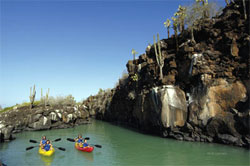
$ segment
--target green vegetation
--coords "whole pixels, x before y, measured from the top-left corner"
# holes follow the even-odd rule
[[[135,75],[131,76],[132,80],[136,82],[139,80],[138,74],[133,74]]]
[[[30,108],[31,110],[34,106],[35,96],[36,94],[35,85],[33,86],[33,90],[32,92],[32,87],[30,87],[30,97],[29,95],[30,101]]]
[[[159,34],[157,34],[157,45],[156,46],[155,36],[153,36],[154,44],[155,53],[156,57],[157,63],[160,69],[160,78],[162,81],[163,77],[163,73],[162,70],[164,66],[164,58],[161,52],[161,43],[159,39]],[[158,44],[158,53],[157,50],[157,46]]]
[[[13,106],[7,107],[3,108],[5,109],[0,110],[0,114],[1,113],[14,109],[14,107],[17,107],[17,109],[23,107],[28,107],[32,104],[29,102],[24,102],[21,104],[17,104]],[[34,101],[33,104],[33,106],[37,106],[40,105],[40,101]]]
[[[13,109],[15,106],[10,106],[12,107],[6,107],[0,111],[0,113],[2,113]]]

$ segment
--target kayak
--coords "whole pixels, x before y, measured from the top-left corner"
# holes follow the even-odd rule
[[[86,152],[92,152],[94,149],[94,147],[89,146],[91,147],[79,147],[77,143],[75,143],[75,148],[78,150]]]
[[[39,155],[40,154],[44,156],[52,156],[54,154],[55,150],[53,147],[52,150],[46,151],[44,151],[43,148],[42,150],[40,146],[38,153],[39,151]]]

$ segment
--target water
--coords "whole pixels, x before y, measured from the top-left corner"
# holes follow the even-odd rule
[[[16,135],[17,139],[8,143],[0,143],[0,160],[9,166],[23,165],[24,166],[38,166],[42,165],[63,166],[79,165],[100,166],[117,166],[124,165],[128,166],[141,165],[198,165],[249,165],[250,151],[241,148],[222,145],[192,142],[184,142],[147,135],[146,135],[123,128],[115,126],[105,122],[99,121],[94,121],[92,124],[79,126],[74,128],[29,132],[20,133]],[[28,139],[40,140],[41,135],[46,135],[49,139],[54,140],[57,138],[62,138],[62,141],[53,143],[53,145],[66,148],[66,151],[56,150],[55,154],[51,157],[44,157],[38,154],[38,147],[25,152],[25,148],[36,144],[29,143]],[[78,151],[74,148],[74,143],[66,141],[66,138],[71,138],[76,137],[78,133],[82,133],[84,137],[90,137],[89,143],[102,145],[102,148],[95,148],[93,152],[89,153]]]

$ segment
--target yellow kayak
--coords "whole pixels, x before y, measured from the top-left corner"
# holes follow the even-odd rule
[[[52,146],[52,150],[46,151],[42,149],[41,148],[40,146],[38,153],[39,151],[39,155],[40,154],[44,156],[50,156],[54,154],[55,150]]]

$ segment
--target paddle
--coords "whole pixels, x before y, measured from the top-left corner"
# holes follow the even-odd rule
[[[32,147],[27,147],[26,150],[27,151],[36,147],[40,147],[38,146],[30,146]]]
[[[71,142],[75,142],[75,140],[71,138],[67,138],[67,140]],[[84,139],[89,140],[90,138],[89,137],[85,137]]]
[[[34,143],[40,143],[38,141],[34,140],[29,140],[29,142]],[[61,140],[61,138],[58,138],[53,141],[51,142],[57,142]]]
[[[94,146],[98,148],[102,148],[102,146],[97,144],[94,145],[92,144],[89,145]]]
[[[53,147],[63,151],[67,150],[65,148],[53,146]]]
[[[53,147],[63,151],[67,150],[65,148],[53,146]],[[26,151],[30,150],[36,147],[40,147],[38,146],[32,146],[27,148],[26,147]]]

